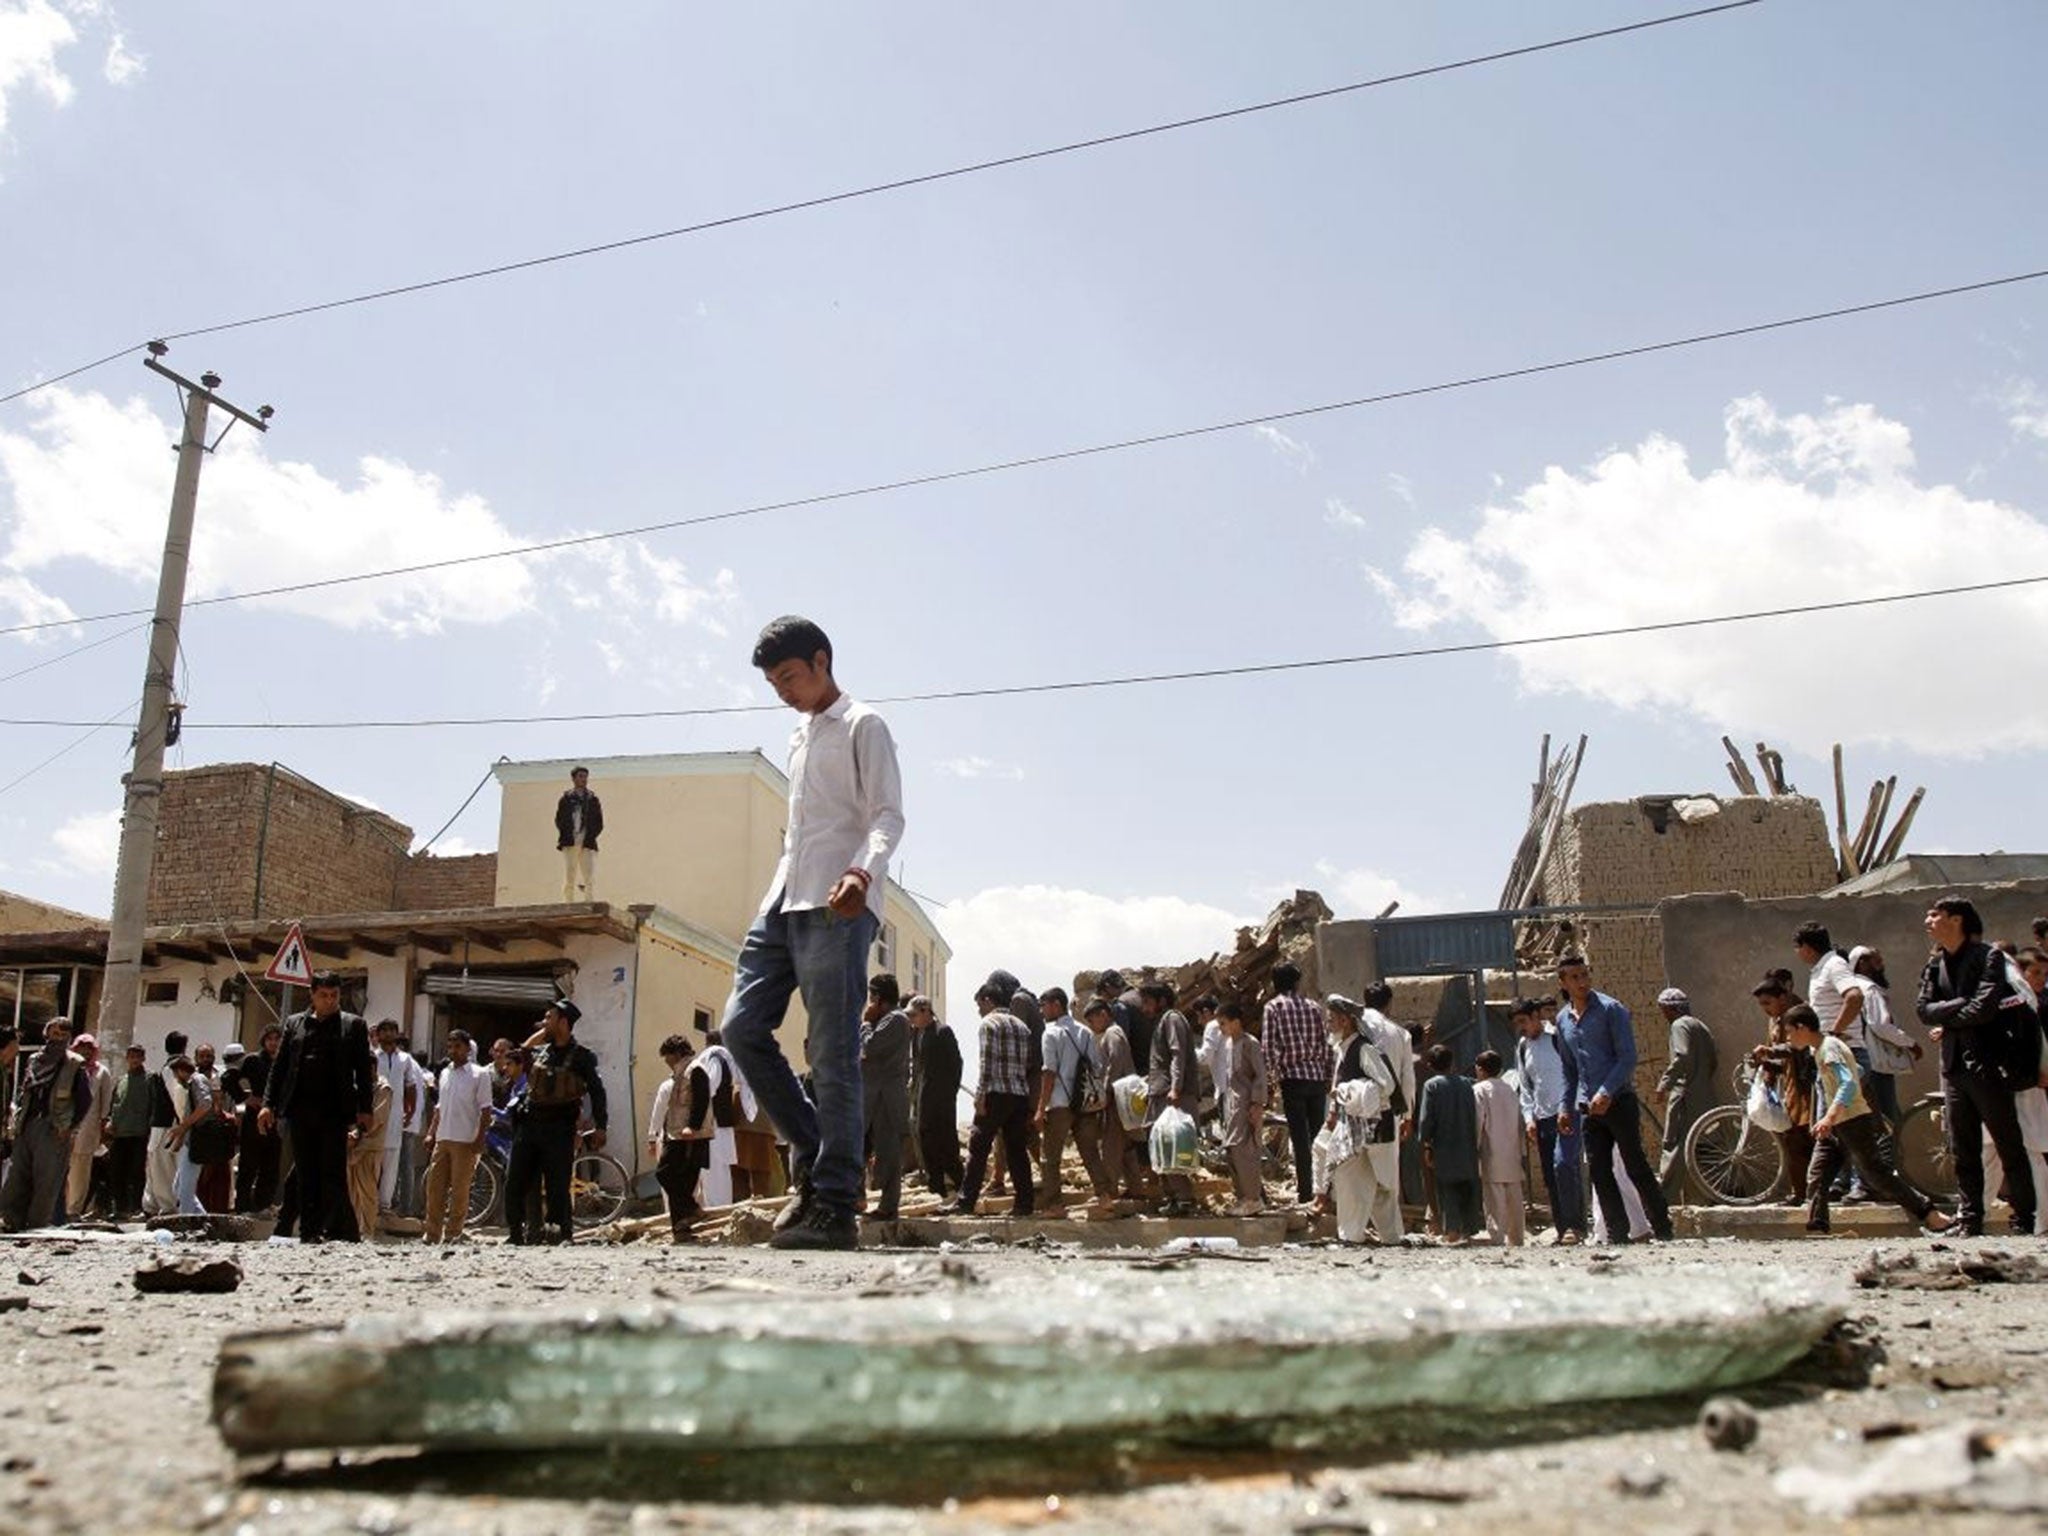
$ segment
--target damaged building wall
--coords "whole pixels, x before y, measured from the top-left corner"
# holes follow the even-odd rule
[[[1584,805],[1568,813],[1538,885],[1539,905],[1643,905],[1641,913],[1586,914],[1527,927],[1521,945],[1524,961],[1543,978],[1533,986],[1553,986],[1555,958],[1568,947],[1583,950],[1593,969],[1595,986],[1627,1004],[1635,1018],[1639,1058],[1637,1086],[1645,1094],[1653,1087],[1667,1057],[1668,1033],[1654,1003],[1659,990],[1683,978],[1667,976],[1664,935],[1655,903],[1699,891],[1733,891],[1757,899],[1813,896],[1835,884],[1838,868],[1823,809],[1811,796],[1721,796],[1654,796]]]
[[[1661,902],[1662,964],[1674,983],[1686,989],[1697,1013],[1713,1030],[1724,1064],[1762,1039],[1764,1022],[1749,989],[1768,968],[1792,968],[1797,989],[1805,991],[1806,972],[1792,952],[1792,932],[1809,919],[1826,925],[1836,946],[1872,945],[1885,956],[1892,1008],[1910,1028],[1919,976],[1930,950],[1922,919],[1932,898],[1956,890],[1973,901],[1985,921],[1987,939],[2030,943],[2032,920],[2048,913],[2048,880],[2027,880],[1965,887],[1935,886],[1854,896],[1813,896],[1757,900],[1730,893],[1688,895]],[[1935,1053],[1931,1048],[1899,1087],[1906,1101],[1937,1086]],[[1733,1100],[1726,1072],[1717,1086],[1720,1099]]]

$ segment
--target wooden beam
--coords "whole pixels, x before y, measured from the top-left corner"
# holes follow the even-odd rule
[[[1873,782],[1869,795],[1864,816],[1853,842],[1854,858],[1862,870],[1870,869],[1869,859],[1875,835],[1878,811],[1883,797],[1883,781]]]
[[[1836,808],[1836,841],[1838,852],[1838,877],[1844,880],[1853,879],[1861,873],[1848,832],[1843,748],[1839,742],[1833,745],[1832,761]]]
[[[335,959],[347,959],[352,950],[347,942],[330,939],[316,939],[308,937],[304,940],[308,951]]]
[[[478,929],[467,929],[463,934],[464,941],[474,946],[498,953],[503,953],[507,946],[501,938],[486,931]]]
[[[1900,853],[1909,830],[1926,793],[1924,787],[1916,787],[1903,809],[1897,822],[1883,844],[1876,861],[1879,866],[1892,862]]]
[[[400,946],[396,943],[379,938],[370,937],[359,933],[349,935],[349,942],[353,948],[387,958],[395,956]]]
[[[200,964],[212,963],[213,955],[211,946],[204,943],[192,943],[173,941],[158,941],[155,946],[158,955]]]
[[[1760,791],[1756,780],[1743,757],[1730,738],[1724,735],[1721,740],[1730,760],[1730,772],[1742,794],[1756,797]]]
[[[431,935],[414,932],[407,932],[406,942],[415,947],[442,956],[451,955],[456,947],[457,939],[443,935]]]

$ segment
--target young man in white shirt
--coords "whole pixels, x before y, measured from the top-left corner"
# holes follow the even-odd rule
[[[424,1073],[416,1060],[402,1046],[396,1020],[384,1018],[375,1029],[375,1065],[379,1075],[392,1092],[392,1108],[385,1127],[378,1197],[380,1211],[394,1211],[402,1158],[401,1153],[405,1131],[412,1122],[425,1096]]]
[[[805,717],[792,739],[788,770],[790,793],[784,851],[754,925],[743,943],[721,1032],[724,1043],[775,1129],[789,1144],[796,1195],[780,1217],[770,1243],[780,1248],[850,1249],[856,1246],[863,1177],[862,1092],[858,1041],[868,958],[883,907],[888,861],[903,832],[900,774],[893,740],[880,715],[844,695],[834,679],[832,643],[809,619],[785,615],[764,628],[751,658],[783,702]],[[808,1019],[806,1047],[814,1097],[805,1094],[776,1036],[793,993],[801,990]]]
[[[449,1061],[439,1075],[437,1101],[423,1139],[429,1160],[425,1195],[425,1243],[454,1243],[462,1239],[476,1166],[484,1148],[493,1110],[492,1073],[472,1060],[473,1043],[467,1032],[455,1028],[448,1035]]]

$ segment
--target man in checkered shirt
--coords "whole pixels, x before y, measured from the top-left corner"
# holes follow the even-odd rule
[[[1328,1093],[1334,1065],[1324,1012],[1318,1003],[1299,994],[1300,968],[1284,961],[1272,971],[1274,995],[1264,1006],[1261,1037],[1268,1073],[1280,1082],[1282,1104],[1289,1131],[1300,1204],[1307,1205],[1313,1200],[1312,1141],[1325,1121]]]

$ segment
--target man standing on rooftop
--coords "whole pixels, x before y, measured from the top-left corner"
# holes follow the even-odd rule
[[[740,954],[722,1028],[722,1039],[776,1130],[789,1143],[795,1191],[770,1242],[782,1248],[851,1249],[857,1244],[857,1209],[863,1184],[862,1083],[859,1054],[867,959],[879,922],[890,857],[904,830],[900,775],[894,743],[881,716],[842,693],[835,679],[833,648],[823,629],[808,619],[785,615],[764,628],[751,658],[782,701],[803,716],[790,748],[788,817],[783,855]],[[808,1022],[806,1049],[815,1101],[802,1088],[776,1036],[793,992],[802,991]]]
[[[600,798],[589,789],[589,769],[580,765],[571,769],[571,789],[563,793],[558,802],[555,820],[559,848],[564,858],[564,903],[595,901],[595,875],[598,851],[598,839],[603,830],[603,813]]]

